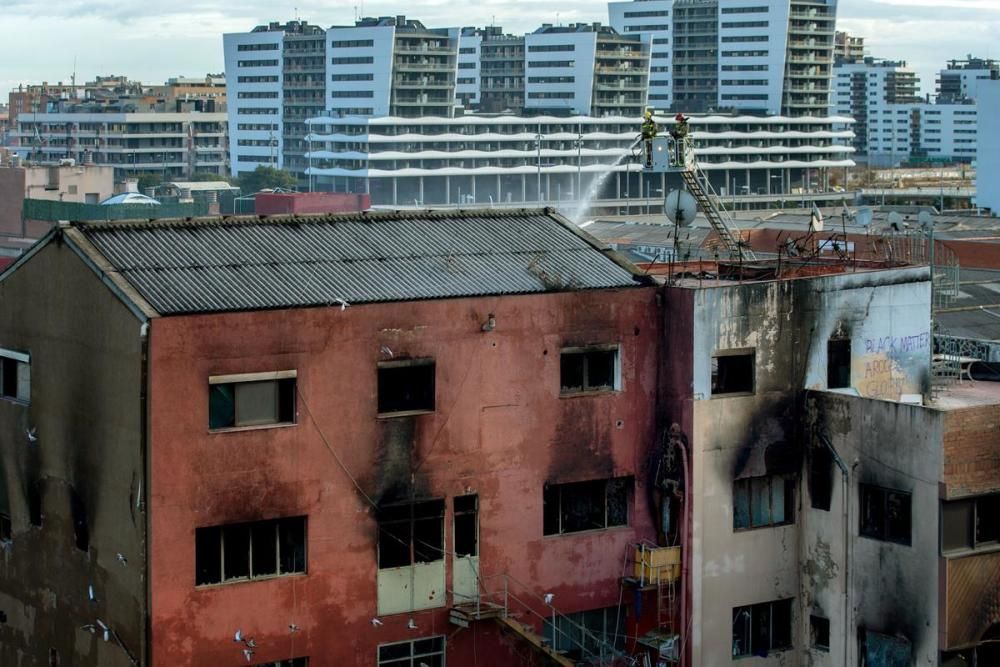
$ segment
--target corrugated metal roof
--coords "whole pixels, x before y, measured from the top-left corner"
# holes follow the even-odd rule
[[[549,210],[523,211],[450,211],[373,213],[300,217],[241,218],[83,224],[76,227],[155,310],[164,315],[326,305],[338,302],[359,303],[636,286],[635,273],[603,252],[601,245]]]

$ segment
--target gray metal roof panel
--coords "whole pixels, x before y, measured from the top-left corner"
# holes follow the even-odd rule
[[[547,211],[454,211],[301,217],[219,219],[83,224],[78,228],[109,262],[162,315],[328,305],[340,300],[358,303],[635,286],[635,272],[607,255],[597,242]]]

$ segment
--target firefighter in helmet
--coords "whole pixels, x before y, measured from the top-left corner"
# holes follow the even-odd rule
[[[647,169],[652,167],[652,161],[653,139],[656,137],[658,130],[657,124],[653,118],[653,113],[651,109],[646,109],[641,127],[641,133],[645,148],[645,161]]]
[[[678,113],[674,118],[675,123],[669,132],[674,141],[676,154],[675,159],[675,163],[679,165],[684,164],[685,150],[685,145],[689,132],[688,118],[682,113]]]

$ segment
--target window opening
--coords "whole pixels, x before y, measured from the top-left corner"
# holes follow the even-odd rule
[[[767,476],[737,479],[733,482],[733,502],[734,530],[740,530],[790,524],[794,523],[794,502],[796,481],[794,477],[780,476]]]
[[[378,365],[378,413],[381,415],[435,411],[435,361],[428,359],[383,362]]]
[[[809,472],[810,500],[812,508],[829,511],[831,507],[834,465],[832,453],[825,445],[813,446],[810,451]]]
[[[0,541],[7,542],[12,541],[12,525],[10,516],[7,514],[0,514]]]
[[[968,550],[992,546],[1000,542],[1000,494],[949,501],[941,501],[941,539],[943,552]]]
[[[219,378],[210,378],[209,399],[209,428],[214,429],[260,426],[295,422],[295,403],[296,381],[293,372],[280,372],[281,375],[292,373],[292,377],[257,379],[258,375],[234,376],[223,376]],[[238,380],[245,376],[247,380]]]
[[[911,544],[911,497],[909,493],[861,483],[860,488],[861,501],[860,535],[880,540],[906,545]]]
[[[455,554],[460,557],[467,556],[478,556],[478,495],[467,495],[455,497],[453,501],[454,507]]]
[[[560,484],[546,485],[543,494],[543,535],[555,535],[628,525],[628,506],[633,487],[633,479],[629,477]]]
[[[544,623],[543,635],[549,646],[571,659],[583,662],[602,655],[601,646],[605,647],[604,656],[611,645],[618,651],[625,651],[625,608],[607,607],[560,615]]]
[[[196,567],[196,585],[212,584],[306,572],[306,516],[279,519],[197,528],[195,532]]]
[[[619,371],[618,367],[619,351],[617,346],[609,347],[578,349],[568,348],[561,351],[560,360],[560,375],[561,393],[568,394],[619,390]]]
[[[766,657],[769,652],[791,648],[791,612],[792,598],[733,608],[732,657],[752,656]]]
[[[75,544],[78,549],[85,552],[89,551],[89,531],[86,507],[76,491],[71,491],[70,501],[71,507],[71,514],[73,522]]]
[[[822,651],[829,651],[830,645],[830,623],[829,619],[811,614],[810,619],[810,625],[811,645],[816,649]]]
[[[0,397],[25,403],[30,402],[30,357],[25,354],[9,350],[0,349]]]
[[[755,358],[755,352],[734,352],[720,353],[712,357],[711,395],[719,395],[754,392]]]
[[[378,554],[378,567],[384,569],[408,566],[418,563],[425,563],[443,560],[444,499],[381,506],[376,513],[379,529]]]
[[[378,660],[377,667],[419,667],[423,665],[427,667],[445,667],[445,636],[438,636],[429,638],[380,645],[377,652]]]
[[[301,657],[292,659],[273,662],[260,663],[252,667],[308,667],[309,662],[307,657]]]
[[[851,386],[851,341],[847,339],[836,339],[828,341],[827,368],[828,377],[827,382],[828,388],[846,388]]]

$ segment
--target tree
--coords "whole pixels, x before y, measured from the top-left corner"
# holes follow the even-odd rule
[[[155,188],[162,184],[162,176],[157,173],[142,173],[137,177],[138,182],[137,185],[140,192],[144,192],[148,188]]]
[[[239,180],[239,186],[245,195],[267,189],[273,189],[277,188],[292,189],[296,186],[297,181],[294,175],[286,171],[262,165],[258,165],[254,171],[243,174]]]

